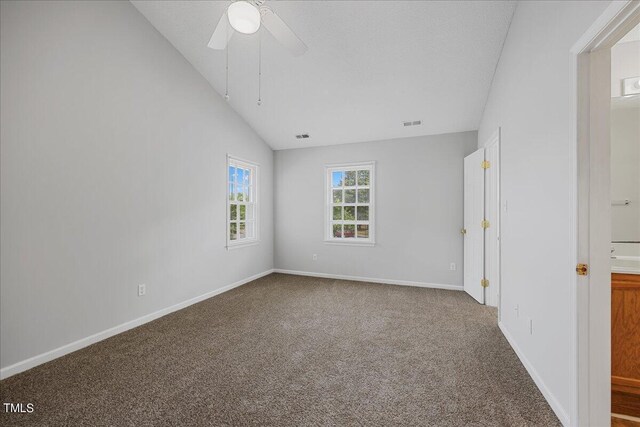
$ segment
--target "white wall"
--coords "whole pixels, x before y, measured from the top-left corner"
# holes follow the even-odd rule
[[[611,48],[611,97],[620,97],[622,94],[622,80],[627,78],[640,76],[640,41],[628,41],[630,42],[618,43]]]
[[[630,199],[631,203],[625,206],[618,205],[612,206],[612,241],[640,241],[640,106],[631,108],[613,108],[611,112],[611,197],[614,201],[618,200]]]
[[[613,200],[631,199],[631,204],[626,206],[612,206],[612,241],[640,241],[640,101],[637,96],[629,98],[620,98],[621,94],[622,80],[626,78],[640,76],[640,41],[629,41],[614,45],[611,50],[611,93],[612,97],[611,126],[611,196]]]
[[[1,367],[6,366],[264,271],[273,267],[272,151],[129,2],[1,2],[1,327]],[[226,252],[225,247],[225,156],[227,152],[261,163],[261,244]],[[147,295],[141,298],[136,295],[138,283],[147,284]]]
[[[572,153],[571,128],[572,94],[570,48],[604,10],[609,2],[522,1],[518,3],[497,69],[479,130],[479,145],[483,145],[497,127],[501,126],[501,184],[502,200],[507,203],[507,210],[502,211],[502,325],[533,370],[547,398],[562,421],[567,423],[571,406],[571,351],[570,286],[575,267],[570,255],[574,243],[571,238]],[[533,321],[532,335],[529,328],[529,318]]]
[[[460,233],[463,222],[463,158],[476,149],[477,132],[460,133],[323,147],[275,151],[276,221],[275,266],[281,269],[331,274],[462,286],[463,239]],[[326,164],[365,161],[376,160],[376,245],[372,247],[339,246],[324,243],[324,192]],[[458,265],[457,271],[449,271],[451,261]],[[312,260],[313,253],[318,255],[317,261]]]

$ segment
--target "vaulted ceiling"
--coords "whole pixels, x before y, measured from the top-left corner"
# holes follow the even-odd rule
[[[477,129],[489,91],[493,75],[515,6],[515,2],[487,1],[267,1],[273,9],[309,47],[304,56],[294,57],[267,32],[262,33],[262,105],[258,106],[258,34],[250,35],[234,34],[229,46],[229,103],[273,149],[283,149],[367,141],[472,130]],[[206,45],[229,1],[169,1],[131,0],[135,7],[166,37],[222,96],[225,92],[226,52],[209,49]],[[422,125],[405,127],[402,122],[422,120]],[[310,139],[297,140],[295,134],[310,133]]]

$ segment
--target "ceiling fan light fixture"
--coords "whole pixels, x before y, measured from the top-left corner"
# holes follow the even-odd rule
[[[258,9],[255,6],[244,0],[238,0],[230,5],[228,8],[227,13],[230,25],[237,31],[244,34],[253,34],[259,29],[261,20],[260,13]]]

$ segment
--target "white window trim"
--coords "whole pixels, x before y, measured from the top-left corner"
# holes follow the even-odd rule
[[[324,242],[326,244],[349,246],[375,246],[375,198],[376,184],[375,161],[368,161],[366,162],[340,163],[325,165],[325,190]],[[332,211],[332,173],[335,171],[341,171],[347,169],[361,169],[365,167],[370,169],[369,218],[369,239],[359,239],[355,238],[351,239],[335,238],[332,237],[332,229],[331,224],[333,212]]]
[[[227,154],[225,173],[226,195],[226,226],[226,248],[227,250],[256,245],[260,242],[260,231],[259,213],[260,207],[258,193],[259,195],[260,167],[258,163]],[[255,173],[253,178],[252,191],[251,195],[254,205],[254,209],[255,237],[251,239],[235,240],[230,240],[230,207],[231,203],[230,199],[229,182],[229,168],[232,162],[248,168],[254,169]]]

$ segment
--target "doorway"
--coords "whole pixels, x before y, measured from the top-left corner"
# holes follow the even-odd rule
[[[572,288],[574,335],[572,345],[575,385],[573,392],[571,421],[572,425],[589,426],[600,426],[609,425],[611,421],[611,245],[612,238],[611,173],[611,60],[611,48],[640,21],[640,3],[636,1],[611,3],[604,13],[572,48],[575,69],[576,107],[572,131],[575,136],[574,189],[574,230],[576,273]]]
[[[638,24],[611,48],[611,110],[610,114],[611,156],[611,214],[612,218],[611,255],[611,402],[613,417],[623,419],[634,418],[640,427],[640,200],[640,24]]]

